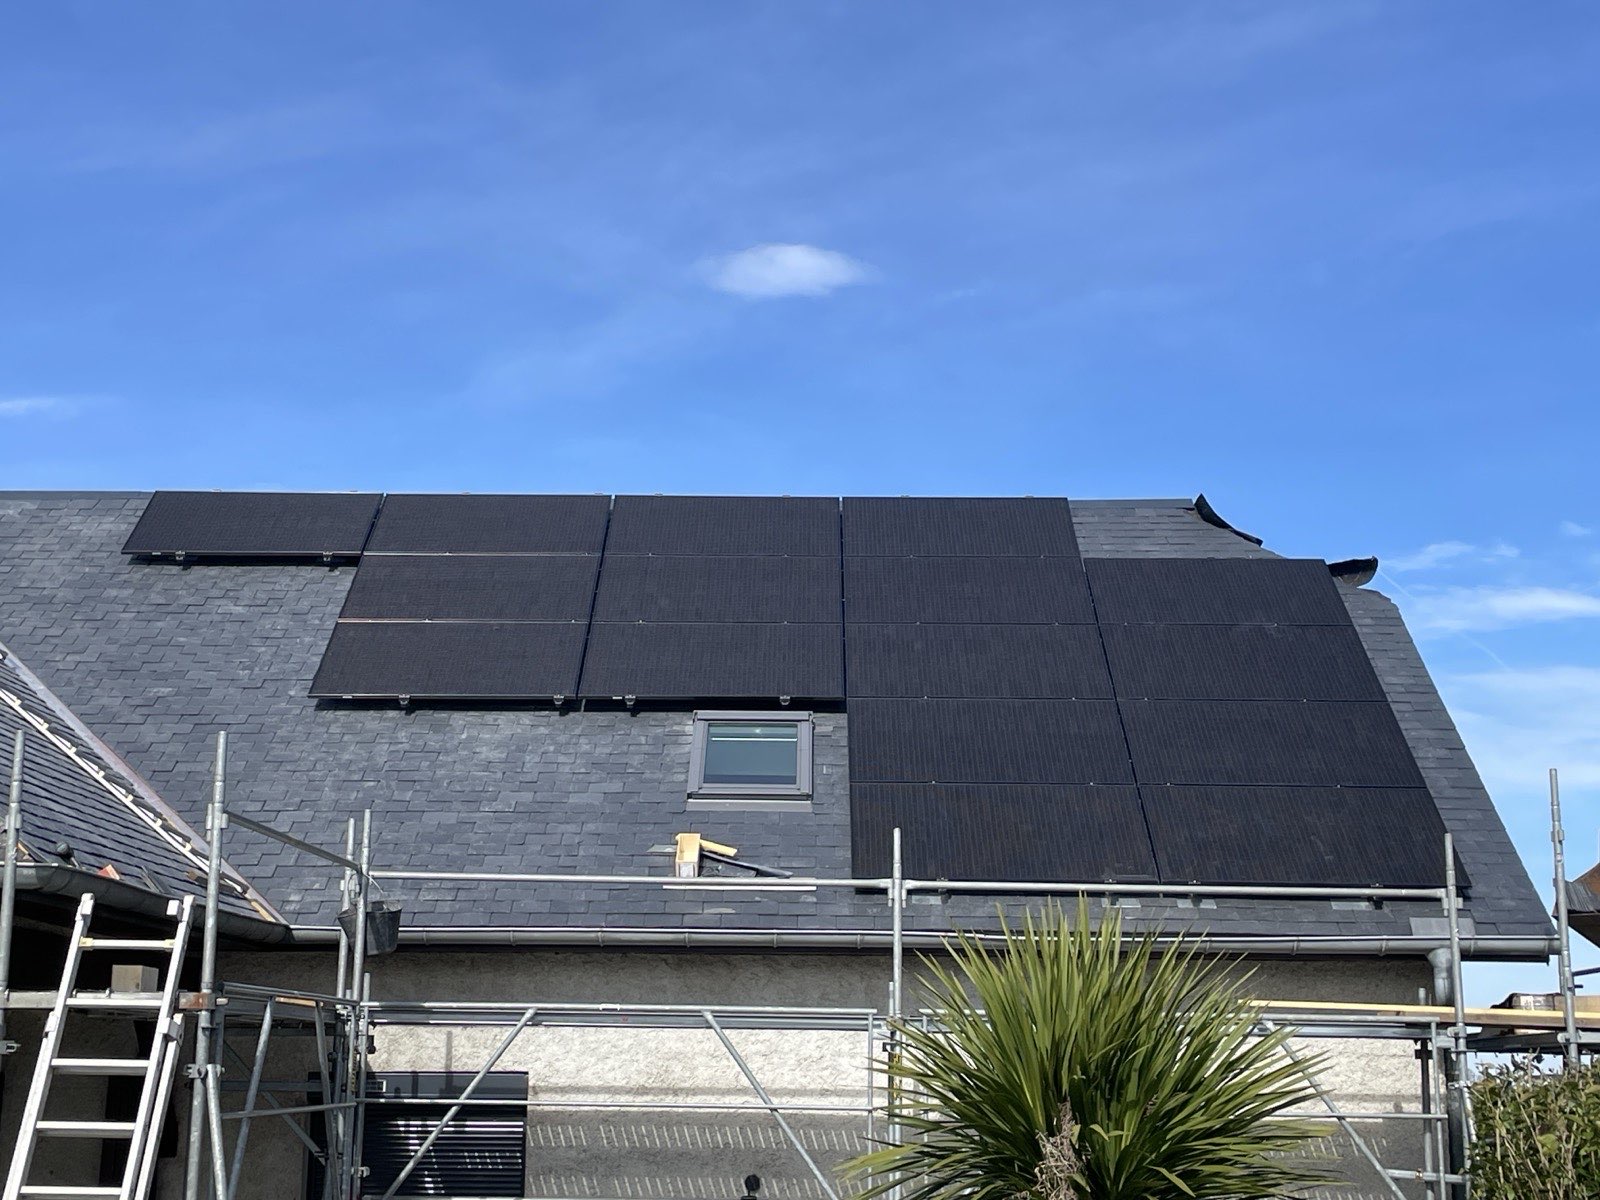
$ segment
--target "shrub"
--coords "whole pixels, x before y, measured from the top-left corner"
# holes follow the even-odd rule
[[[1305,1070],[1282,1053],[1286,1030],[1256,1037],[1253,1019],[1221,963],[1184,948],[1161,951],[1153,934],[1123,944],[1116,912],[1092,929],[1086,903],[1072,923],[1056,908],[1016,930],[1007,928],[1000,948],[991,951],[967,936],[953,942],[951,966],[927,960],[926,1005],[938,1013],[938,1029],[902,1024],[899,1051],[885,1066],[894,1097],[889,1114],[909,1137],[854,1160],[853,1171],[868,1178],[868,1197],[903,1183],[905,1200],[1184,1200],[1267,1198],[1320,1179],[1281,1158],[1318,1130],[1308,1123],[1269,1119],[1315,1096]]]
[[[1472,1151],[1474,1193],[1478,1200],[1561,1200],[1600,1196],[1600,1068],[1592,1064],[1572,1073],[1547,1072],[1530,1059],[1487,1069],[1471,1086],[1475,1133]]]

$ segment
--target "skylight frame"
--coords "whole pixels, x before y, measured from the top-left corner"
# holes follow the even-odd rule
[[[725,711],[710,710],[695,712],[687,793],[689,807],[769,807],[809,809],[814,787],[813,749],[814,741],[813,713],[809,712],[754,710]],[[796,732],[796,770],[794,784],[706,783],[707,752],[712,726],[724,724],[775,725],[794,725]]]

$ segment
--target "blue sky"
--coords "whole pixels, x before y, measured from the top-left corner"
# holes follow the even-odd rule
[[[1224,514],[1287,554],[1378,555],[1535,875],[1547,877],[1543,769],[1566,770],[1573,858],[1593,862],[1600,819],[1600,511],[1595,374],[1600,343],[1600,22],[1590,4],[1224,3],[749,4],[13,5],[0,22],[0,487],[201,486],[492,490],[1208,494]],[[1528,975],[1484,970],[1480,993]]]

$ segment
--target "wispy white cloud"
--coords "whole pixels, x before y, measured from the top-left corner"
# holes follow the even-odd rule
[[[1525,171],[1506,174],[1495,172],[1421,182],[1378,229],[1402,241],[1428,242],[1475,232],[1493,226],[1540,222],[1579,210],[1592,203],[1600,184],[1594,177],[1568,171],[1532,178]]]
[[[1493,792],[1524,792],[1537,795],[1542,789],[1548,768],[1558,767],[1564,785],[1574,789],[1600,788],[1600,666],[1555,665],[1445,676],[1440,682],[1481,772]]]
[[[62,396],[33,395],[4,398],[0,398],[0,418],[36,416],[40,415],[67,416],[77,409],[79,403],[78,399]]]
[[[1420,571],[1448,565],[1488,562],[1519,557],[1520,551],[1502,540],[1486,546],[1452,540],[1428,544],[1412,554],[1384,558],[1384,567],[1394,571]]]
[[[1595,860],[1594,829],[1600,825],[1600,666],[1561,664],[1440,675],[1438,684],[1475,763],[1546,904],[1552,903],[1548,811],[1548,770],[1554,766],[1560,772],[1569,875],[1586,870]],[[1546,968],[1475,965],[1467,983],[1476,1003],[1493,1003],[1512,990],[1549,990],[1551,980]],[[1574,938],[1581,965],[1594,961],[1595,950]]]
[[[1526,625],[1581,618],[1600,618],[1600,596],[1568,588],[1533,586],[1503,586],[1483,585],[1445,588],[1412,594],[1408,619],[1419,632],[1465,633],[1497,630]]]
[[[520,344],[504,348],[477,365],[462,398],[493,407],[588,400],[614,393],[660,371],[662,362],[685,360],[717,339],[720,329],[732,319],[722,306],[702,297],[694,304],[674,295],[640,297],[633,305],[619,307],[588,322],[578,321],[559,328],[533,332]]]
[[[731,294],[760,299],[799,296],[823,296],[843,287],[869,282],[873,274],[866,265],[843,253],[799,243],[768,243],[754,246],[705,264],[706,277],[712,287]]]
[[[1560,533],[1564,536],[1574,538],[1583,538],[1591,536],[1594,532],[1593,528],[1571,520],[1562,520],[1559,526]]]

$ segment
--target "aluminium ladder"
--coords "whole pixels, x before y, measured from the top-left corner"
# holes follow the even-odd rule
[[[149,1194],[161,1126],[173,1082],[183,1034],[183,1014],[177,1011],[178,983],[192,923],[194,898],[169,902],[168,915],[177,918],[173,935],[162,939],[99,938],[90,935],[89,926],[94,907],[94,895],[85,892],[78,907],[55,1004],[46,1022],[2,1200],[24,1200],[29,1197],[106,1197],[121,1200],[142,1200]],[[47,1137],[129,1141],[129,1153],[120,1186],[101,1186],[27,1183],[28,1172],[40,1140]],[[63,1075],[142,1078],[143,1084],[134,1121],[54,1119],[44,1116],[53,1081]],[[83,1011],[144,1017],[154,1021],[155,1031],[147,1058],[60,1057],[68,1014]],[[169,951],[169,960],[160,992],[78,991],[77,977],[84,951]]]

